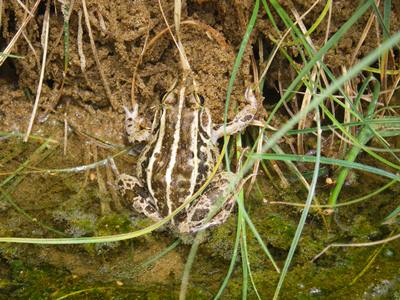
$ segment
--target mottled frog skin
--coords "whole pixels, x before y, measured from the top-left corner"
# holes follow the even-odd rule
[[[209,110],[205,107],[196,91],[196,84],[193,79],[189,78],[177,83],[164,96],[160,107],[155,114],[151,129],[144,126],[144,120],[138,113],[138,105],[134,106],[132,111],[126,110],[126,129],[130,143],[145,142],[146,145],[139,157],[135,176],[121,174],[118,179],[118,184],[124,194],[126,190],[132,190],[135,195],[132,200],[133,208],[137,211],[156,221],[160,220],[169,215],[196,192],[205,182],[210,175],[216,163],[219,152],[217,145],[217,140],[224,135],[224,128],[213,124]],[[183,234],[193,233],[225,222],[234,207],[235,199],[233,193],[229,192],[228,184],[236,174],[219,170],[213,178],[202,194],[171,220],[171,227],[176,231]],[[257,109],[257,101],[251,89],[247,89],[245,95],[246,105],[226,127],[226,133],[230,135],[245,129],[253,119]],[[209,214],[217,200],[222,198],[226,200],[223,205],[210,220]]]

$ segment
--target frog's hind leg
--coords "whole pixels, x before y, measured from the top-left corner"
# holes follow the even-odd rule
[[[230,172],[221,172],[215,176],[208,186],[204,194],[200,196],[196,203],[189,208],[187,215],[186,222],[181,223],[179,226],[179,231],[183,233],[194,233],[198,231],[222,224],[227,220],[233,209],[235,202],[235,191],[237,190],[230,187],[230,183],[236,175]],[[222,206],[212,218],[209,216],[212,211],[216,209],[216,206],[222,204]],[[226,201],[223,204],[222,201]]]
[[[141,182],[134,176],[129,175],[124,173],[120,174],[118,174],[116,181],[117,186],[120,191],[123,195],[125,194],[127,190],[134,190],[136,185],[137,186],[141,187],[143,186]]]
[[[133,203],[132,205],[135,210],[139,213],[143,214],[148,217],[157,222],[161,220],[162,218],[158,211],[158,210],[153,203],[152,199],[149,197],[145,198],[141,196],[138,196],[133,199]]]
[[[131,201],[132,201],[132,205],[135,211],[141,214],[143,214],[152,219],[158,221],[162,219],[155,204],[150,195],[146,193],[142,183],[134,176],[126,174],[119,174],[117,179],[117,183],[118,187],[123,195],[130,191],[139,196],[134,197]]]

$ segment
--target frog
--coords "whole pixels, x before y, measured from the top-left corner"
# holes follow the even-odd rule
[[[189,77],[185,79],[176,80],[161,99],[161,105],[156,109],[151,126],[139,112],[139,107],[136,103],[131,110],[125,108],[125,127],[129,143],[145,143],[138,158],[135,175],[125,174],[120,174],[117,179],[117,184],[122,194],[126,195],[128,191],[132,191],[134,195],[130,201],[134,210],[157,222],[163,219],[172,213],[199,190],[211,175],[216,164],[219,155],[218,140],[225,135],[232,135],[242,131],[252,123],[257,111],[257,100],[252,88],[247,88],[244,95],[245,105],[226,126],[213,123],[210,111],[204,104],[203,97],[199,95],[196,81]],[[236,174],[232,172],[224,171],[220,166],[215,175],[198,198],[191,202],[181,211],[171,219],[169,227],[180,235],[191,234],[222,224],[227,220],[233,209],[235,202],[235,194],[229,186]],[[226,199],[217,211],[215,207],[220,199]],[[212,210],[215,216],[210,217]]]

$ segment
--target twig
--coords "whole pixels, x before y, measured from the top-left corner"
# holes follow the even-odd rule
[[[312,259],[312,263],[313,262],[316,260],[331,248],[334,247],[364,247],[373,246],[386,243],[397,239],[400,238],[400,233],[396,235],[385,239],[372,242],[358,243],[352,243],[348,244],[340,243],[335,243],[331,244],[326,247],[317,255]]]
[[[43,40],[43,55],[41,67],[41,71],[35,100],[33,110],[31,116],[26,134],[24,138],[24,142],[27,142],[32,129],[38,106],[42,88],[44,76],[46,59],[48,46],[49,25],[50,13],[50,4],[49,0],[47,2],[46,10],[44,15],[43,24],[43,30],[42,34]]]
[[[32,17],[34,16],[24,4],[21,0],[17,0],[18,4]]]

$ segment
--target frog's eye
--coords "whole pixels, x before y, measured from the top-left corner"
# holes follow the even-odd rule
[[[203,106],[205,101],[203,96],[201,95],[198,96],[199,100],[199,103]]]
[[[204,97],[199,95],[196,93],[194,94],[190,97],[192,99],[190,99],[191,104],[192,104],[196,106],[203,106],[204,102]]]

